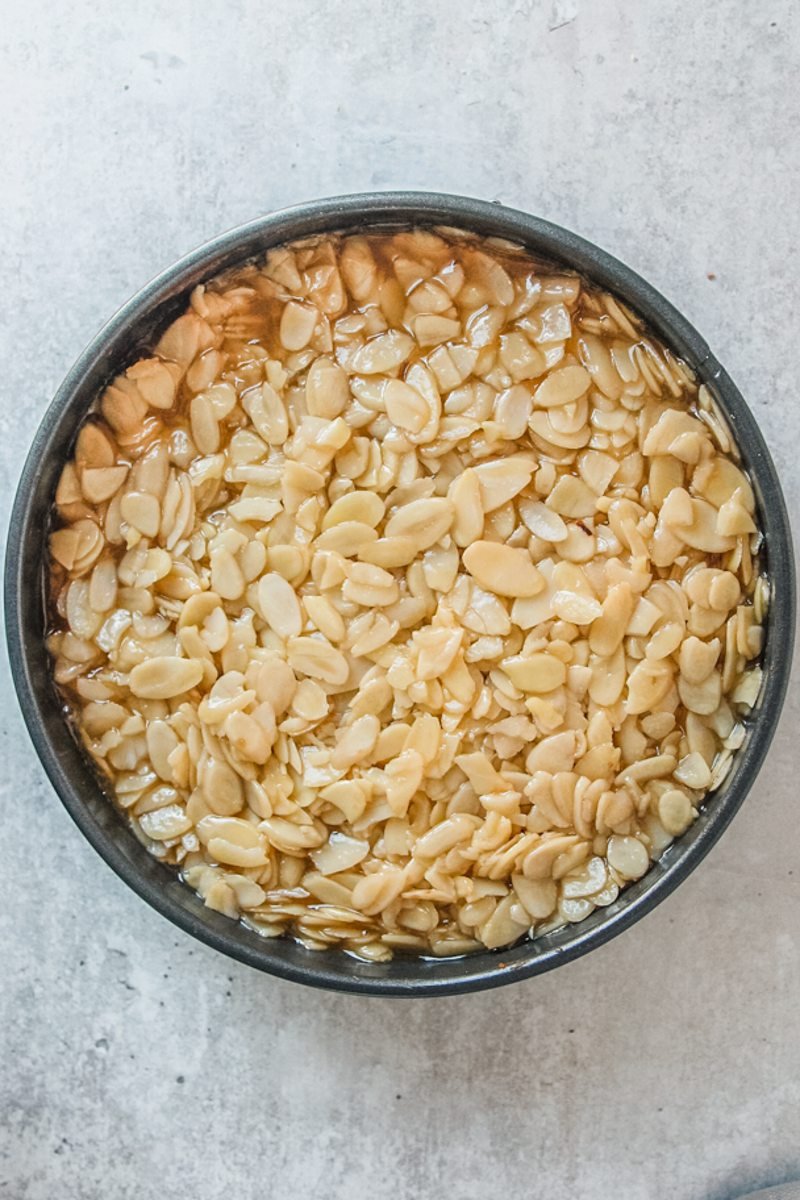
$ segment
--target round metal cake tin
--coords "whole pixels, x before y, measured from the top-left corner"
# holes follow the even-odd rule
[[[270,214],[219,236],[166,270],[128,301],[91,342],[71,369],[41,422],[22,472],[10,523],[5,572],[6,629],[14,683],[33,744],[55,789],[77,826],[106,862],[141,897],[181,929],[227,955],[279,977],[317,987],[386,996],[429,996],[481,990],[535,976],[599,947],[643,917],[685,880],[723,833],[752,786],[772,740],[788,683],[795,619],[795,585],[791,535],[780,483],[760,430],[743,397],[697,331],[654,287],[599,247],[554,224],[495,203],[438,193],[399,192],[361,194],[321,200]],[[611,907],[596,910],[585,921],[510,948],[451,959],[398,956],[388,964],[369,964],[337,950],[316,953],[287,938],[267,939],[210,909],[171,870],[150,856],[99,786],[95,772],[71,732],[52,679],[45,646],[44,571],[47,529],[57,480],[83,418],[111,377],[149,349],[162,331],[185,307],[193,286],[265,252],[270,247],[325,232],[445,226],[518,243],[534,255],[577,271],[619,296],[706,382],[727,419],[755,489],[771,598],[763,660],[764,684],[744,743],[722,788],[710,798],[693,825],[640,880],[625,890]]]

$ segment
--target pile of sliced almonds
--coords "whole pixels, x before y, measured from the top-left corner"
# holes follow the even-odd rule
[[[114,379],[83,426],[58,486],[51,558],[53,668],[85,745],[147,848],[180,871],[208,905],[273,937],[289,931],[311,949],[335,945],[378,962],[399,950],[449,955],[541,934],[610,904],[691,824],[708,792],[720,786],[745,735],[742,717],[758,698],[768,583],[758,572],[753,493],[714,397],[619,302],[573,275],[555,274],[513,247],[420,230],[370,237],[326,238],[270,251],[267,260],[195,289],[189,306],[145,358]]]

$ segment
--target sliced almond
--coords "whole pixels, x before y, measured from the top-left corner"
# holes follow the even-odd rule
[[[170,699],[190,691],[199,684],[204,674],[203,663],[197,660],[181,658],[173,656],[157,656],[146,660],[133,668],[129,677],[129,685],[132,693],[142,698],[153,700]]]
[[[479,483],[482,508],[485,513],[491,512],[515,497],[529,484],[536,465],[534,459],[521,455],[514,455],[507,458],[496,459],[481,463],[473,468]]]
[[[264,621],[283,638],[297,637],[302,629],[303,619],[299,601],[295,590],[287,580],[275,572],[269,572],[260,578],[257,590],[259,611]]]
[[[541,574],[533,563],[528,552],[498,543],[480,540],[473,543],[463,552],[463,564],[481,586],[497,595],[515,598],[535,596],[545,588],[545,582]]]

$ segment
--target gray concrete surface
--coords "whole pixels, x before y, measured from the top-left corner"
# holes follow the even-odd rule
[[[83,841],[58,803],[29,747],[2,663],[0,981],[0,1196],[15,1200],[154,1200],[159,1197],[387,1200],[526,1198],[720,1200],[800,1174],[800,875],[797,790],[799,697],[795,687],[767,766],[742,814],[699,872],[653,915],[607,948],[546,978],[487,995],[412,1003],[321,995],[263,977],[187,939],[125,889]],[[0,260],[2,267],[0,490],[4,521],[21,460],[48,400],[76,353],[112,311],[150,276],[206,237],[271,208],[319,195],[413,185],[501,199],[573,227],[625,259],[672,297],[701,329],[751,401],[782,472],[794,517],[800,516],[800,420],[797,397],[800,146],[800,10],[792,0],[638,0],[354,0],[339,4],[316,0],[107,0],[0,0]]]

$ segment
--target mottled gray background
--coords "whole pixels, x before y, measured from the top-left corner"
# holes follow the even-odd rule
[[[32,755],[3,665],[0,952],[0,1196],[16,1200],[154,1200],[158,1197],[392,1200],[528,1198],[720,1200],[800,1173],[800,974],[797,768],[798,696],[795,689],[761,780],[729,833],[696,875],[654,914],[607,948],[540,980],[475,997],[409,1002],[337,997],[278,982],[227,961],[173,929],[118,882],[71,825]],[[765,429],[796,519],[800,511],[797,381],[800,12],[794,0],[432,0],[222,0],[0,1],[0,262],[2,266],[0,496],[5,516],[24,452],[53,391],[76,354],[112,311],[154,273],[217,231],[288,203],[349,190],[417,186],[501,199],[575,228],[632,264],[683,308],[736,378]]]

